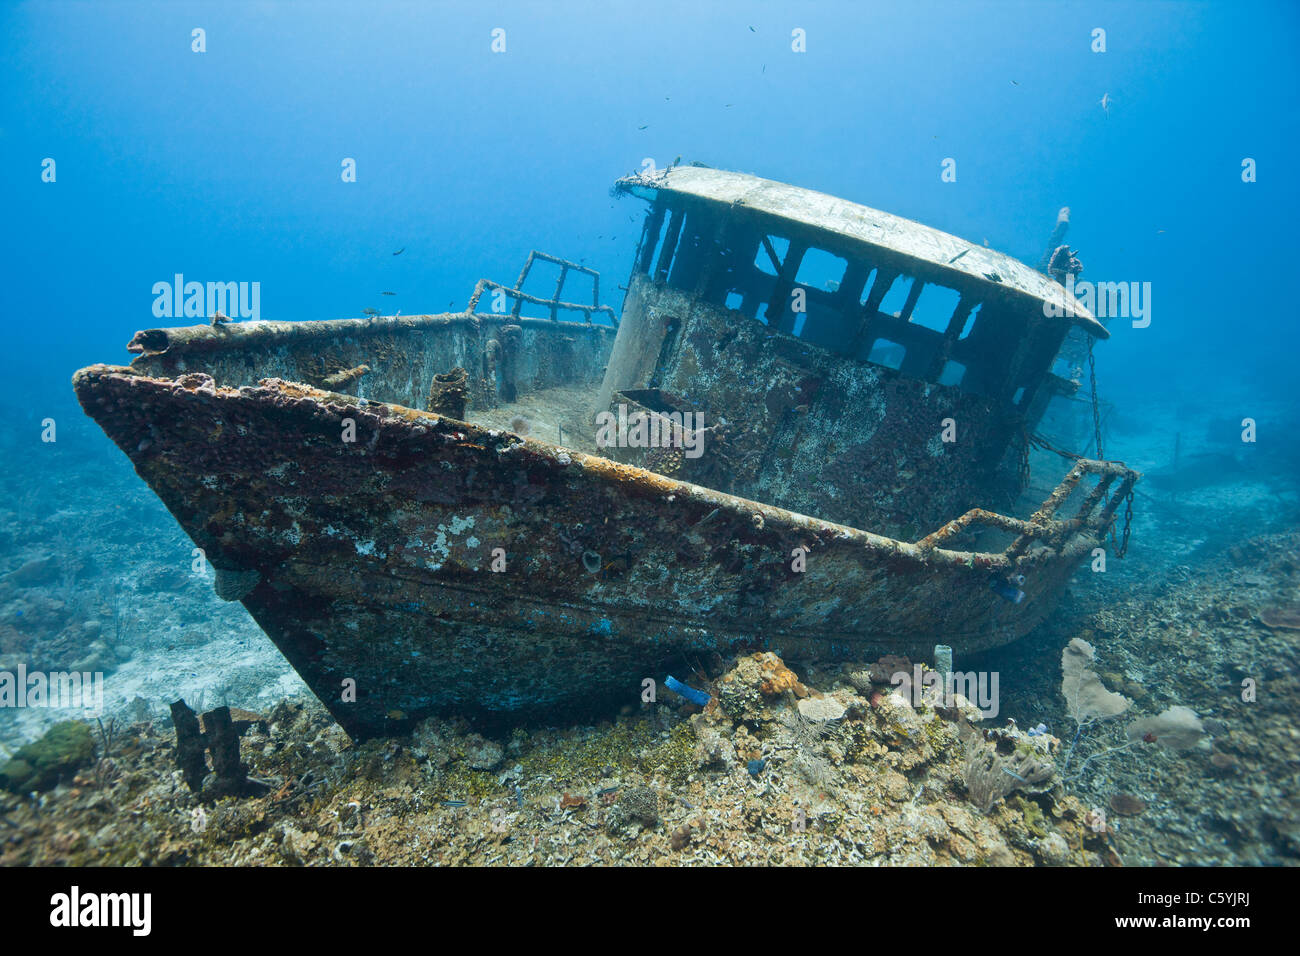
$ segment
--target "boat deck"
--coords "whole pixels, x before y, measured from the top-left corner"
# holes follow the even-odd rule
[[[525,393],[517,402],[500,404],[490,408],[469,408],[467,418],[472,423],[486,428],[506,431],[593,455],[605,454],[595,445],[595,430],[590,420],[597,394],[597,388],[585,386],[558,386]]]

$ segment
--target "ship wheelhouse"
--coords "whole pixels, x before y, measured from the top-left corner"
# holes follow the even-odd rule
[[[1007,501],[1014,470],[1002,462],[1012,444],[1029,436],[1058,385],[1050,368],[1072,324],[1099,338],[1107,331],[1060,286],[1015,259],[914,222],[824,194],[741,174],[698,166],[621,179],[615,189],[649,201],[620,330],[595,410],[651,392],[659,406],[692,410],[728,424],[721,437],[724,460],[697,463],[692,480],[846,523],[906,534],[974,504]],[[940,440],[944,419],[952,419],[956,440]]]

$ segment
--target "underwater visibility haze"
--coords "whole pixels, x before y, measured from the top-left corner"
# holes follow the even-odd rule
[[[8,380],[0,539],[0,865],[691,865],[1292,866],[1300,859],[1296,645],[1300,624],[1300,427],[1284,226],[1297,216],[1296,6],[1286,3],[681,4],[135,3],[43,2],[0,8],[0,126]]]

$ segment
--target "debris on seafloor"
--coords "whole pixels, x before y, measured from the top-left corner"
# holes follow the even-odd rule
[[[176,734],[176,763],[191,791],[208,800],[265,793],[268,788],[262,782],[249,779],[246,766],[241,760],[239,734],[229,706],[219,707],[205,713],[201,721],[182,698],[171,704],[171,715]],[[212,764],[210,777],[204,754],[205,750],[211,754]],[[245,719],[240,722],[247,726],[255,722]],[[258,715],[240,712],[245,717]]]
[[[0,845],[0,863],[94,863],[350,865],[387,864],[654,864],[671,863],[1104,864],[1108,844],[1084,823],[1088,809],[1053,780],[1040,787],[1011,786],[987,807],[973,804],[961,724],[980,720],[976,710],[961,698],[952,709],[911,702],[889,686],[876,707],[867,698],[879,685],[868,662],[815,668],[801,680],[775,653],[740,656],[710,684],[720,690],[705,707],[665,701],[594,727],[515,730],[505,739],[488,741],[461,719],[427,718],[408,737],[352,743],[318,706],[286,702],[245,730],[247,768],[241,768],[221,709],[204,714],[204,723],[220,740],[212,774],[200,762],[215,741],[198,734],[199,720],[183,703],[175,709],[176,743],[145,722],[125,733],[115,776],[96,782],[83,775],[53,791],[42,808],[16,796],[0,796],[0,813],[14,824]],[[242,771],[270,782],[274,791],[221,797],[219,781],[232,793]],[[502,755],[496,769],[474,769],[487,743]],[[178,762],[188,782],[203,774],[197,793],[172,778]],[[1022,777],[1030,774],[1022,763],[1008,763]],[[834,702],[808,710],[807,701]]]
[[[687,700],[702,707],[707,705],[711,699],[709,694],[697,690],[679,681],[674,677],[670,675],[665,678],[665,686],[672,690]]]

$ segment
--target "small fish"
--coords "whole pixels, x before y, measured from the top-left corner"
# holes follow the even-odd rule
[[[750,31],[751,32],[756,32],[755,28],[753,26],[749,26],[748,28]]]
[[[1004,767],[1003,772],[1022,782],[1027,783],[1027,779],[1017,774],[1009,769]]]
[[[637,128],[640,130],[646,130],[648,127],[648,125],[642,125]]]
[[[601,789],[596,792],[597,797],[602,797],[616,792],[621,788],[617,785]]]
[[[379,310],[372,308],[366,308],[362,310],[364,314],[368,315],[373,316],[379,315]]]
[[[463,800],[441,800],[442,805],[453,808],[463,807],[467,805],[467,802]]]
[[[1109,108],[1112,101],[1107,92],[1100,101],[1100,104],[1108,117],[1109,115]]]
[[[1018,81],[1015,81],[1014,79],[1010,81],[1012,84],[1017,86],[1019,85]]]
[[[405,247],[402,247],[402,248],[391,254],[394,256],[400,255],[401,254],[405,251]]]
[[[383,291],[379,294],[387,296],[393,296],[397,294],[392,291]]]
[[[967,249],[959,253],[948,261],[948,264],[952,264],[967,254],[971,250]]]

